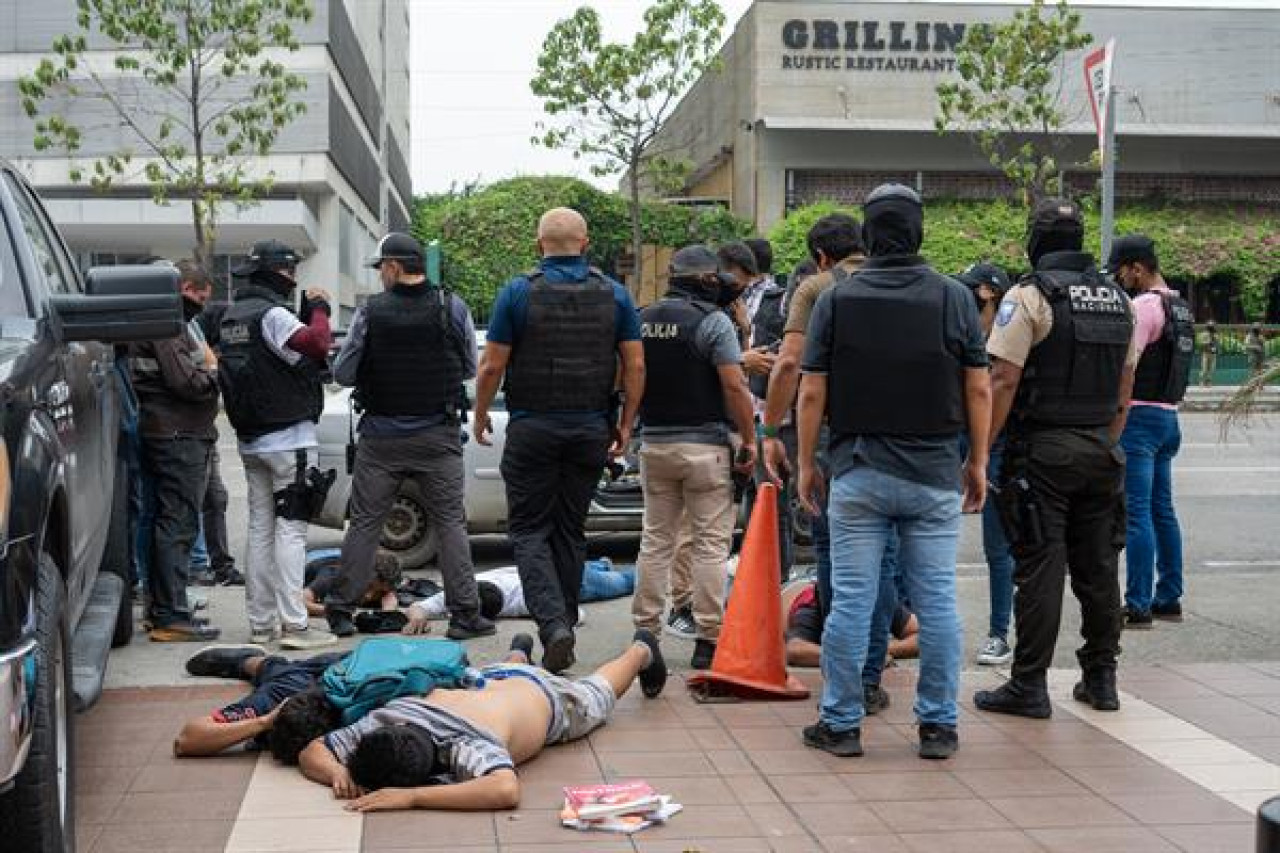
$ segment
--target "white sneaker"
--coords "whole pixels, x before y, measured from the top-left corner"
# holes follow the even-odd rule
[[[1006,641],[1000,637],[993,636],[988,638],[977,654],[976,661],[979,665],[992,666],[1006,665],[1013,659],[1013,651]]]
[[[310,650],[337,644],[337,637],[327,631],[311,628],[301,630],[291,629],[285,630],[280,641],[280,648],[288,650]]]
[[[280,632],[278,628],[271,628],[260,630],[251,630],[250,639],[251,644],[262,646],[275,641],[280,636]]]

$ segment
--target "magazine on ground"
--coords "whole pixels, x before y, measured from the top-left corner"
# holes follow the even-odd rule
[[[671,797],[658,794],[644,781],[627,781],[619,783],[568,787],[564,788],[565,798],[561,816],[563,826],[584,831],[599,831],[631,834],[658,822],[662,822],[681,811],[683,807],[673,802]]]

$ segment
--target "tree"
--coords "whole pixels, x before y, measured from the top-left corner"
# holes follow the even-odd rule
[[[631,225],[631,249],[635,262],[635,281],[641,281],[642,233],[640,192],[643,180],[659,188],[679,179],[687,168],[674,154],[655,145],[659,132],[685,90],[704,73],[720,68],[718,54],[725,17],[716,0],[657,0],[644,12],[644,27],[629,44],[603,42],[600,16],[593,7],[580,7],[572,16],[557,23],[544,40],[537,73],[530,84],[533,93],[543,99],[545,112],[557,121],[552,128],[540,123],[534,142],[550,148],[565,149],[592,162],[592,171],[597,177],[626,171]]]
[[[1068,54],[1091,45],[1093,36],[1080,30],[1080,17],[1062,0],[1047,10],[1045,0],[1033,0],[1031,7],[1017,11],[1008,22],[972,26],[957,50],[956,66],[960,79],[944,81],[937,88],[939,110],[934,122],[938,131],[972,131],[983,154],[1019,188],[1028,202],[1049,194],[1062,192],[1059,159],[1066,141],[1061,131],[1066,122],[1062,92]]]
[[[157,205],[184,198],[191,206],[195,258],[206,264],[211,256],[221,209],[225,204],[251,205],[271,188],[271,175],[253,171],[252,159],[269,153],[282,129],[306,109],[294,96],[305,88],[305,80],[271,57],[271,51],[299,49],[293,26],[312,19],[310,0],[77,0],[79,32],[54,39],[52,57],[43,59],[33,73],[18,80],[24,109],[35,122],[34,148],[41,151],[60,146],[71,156],[80,149],[88,132],[116,134],[125,129],[119,149],[93,160],[87,179],[95,189],[105,190],[116,180],[144,178]],[[98,103],[108,118],[102,127],[79,127],[74,116],[85,113],[85,98]],[[87,50],[95,32],[110,42],[116,51],[109,67]],[[72,181],[86,180],[85,170],[78,165],[72,168]]]

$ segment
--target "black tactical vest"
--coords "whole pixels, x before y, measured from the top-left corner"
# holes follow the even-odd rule
[[[950,287],[947,279],[931,272],[922,276],[917,269],[865,269],[852,276],[836,267],[833,300],[833,348],[828,397],[831,426],[836,435],[943,436],[959,434],[965,427],[962,365],[948,348],[945,339],[945,319]],[[902,272],[919,278],[906,286],[889,287],[876,284],[876,279]]]
[[[319,365],[304,356],[294,365],[289,365],[270,348],[262,334],[262,320],[271,308],[286,307],[284,302],[274,291],[255,285],[248,285],[237,289],[232,303],[223,315],[219,330],[221,353],[218,372],[219,381],[228,418],[241,441],[250,441],[307,420],[317,421],[323,409],[323,394]]]
[[[385,416],[425,416],[456,413],[460,399],[460,387],[464,379],[462,348],[449,309],[452,296],[437,287],[424,284],[415,286],[397,285],[390,290],[371,297],[365,307],[366,333],[357,376],[357,390],[360,402],[367,414]]]
[[[527,321],[519,342],[513,349],[506,377],[507,406],[509,410],[536,413],[576,412],[608,412],[615,381],[616,367],[616,312],[613,287],[598,270],[592,269],[585,280],[552,283],[540,271],[530,275]]]
[[[1111,423],[1117,412],[1121,377],[1133,329],[1126,296],[1118,286],[1091,267],[1081,272],[1066,270],[1038,271],[1020,286],[1036,286],[1049,302],[1053,317],[1051,332],[1040,344],[1033,347],[1025,366],[1011,417],[1014,427],[1020,422],[1031,426],[1100,427]]]
[[[752,320],[752,330],[751,343],[752,347],[769,347],[781,340],[785,329],[786,317],[783,309],[787,288],[776,285],[770,286],[762,296],[756,312]],[[769,379],[769,375],[754,375],[749,377],[749,385],[753,395],[762,400],[766,398]]]
[[[718,369],[708,357],[699,353],[695,346],[696,333],[704,320],[719,309],[713,304],[694,300],[687,295],[671,292],[661,300],[641,311],[641,331],[646,365],[646,392],[641,405],[641,420],[644,425],[657,427],[690,426],[728,422]]]
[[[1134,400],[1172,404],[1181,403],[1189,382],[1195,348],[1194,324],[1190,305],[1178,295],[1160,292],[1165,317],[1165,321],[1160,338],[1144,349],[1137,367],[1133,395]]]

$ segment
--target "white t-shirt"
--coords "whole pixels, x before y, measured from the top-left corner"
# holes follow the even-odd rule
[[[248,442],[240,442],[239,451],[245,455],[257,455],[317,447],[316,423],[309,420],[304,420],[287,428],[270,433]],[[265,313],[261,321],[263,339],[272,351],[290,366],[296,365],[304,356],[287,346],[287,342],[296,332],[304,327],[293,313],[282,307],[273,307]]]
[[[494,584],[503,594],[503,604],[497,618],[525,618],[529,616],[517,567],[509,566],[475,573],[476,582],[487,581]],[[445,601],[445,594],[441,592],[411,605],[425,612],[428,619],[443,619],[449,616]],[[579,606],[579,626],[585,621],[585,614]]]

